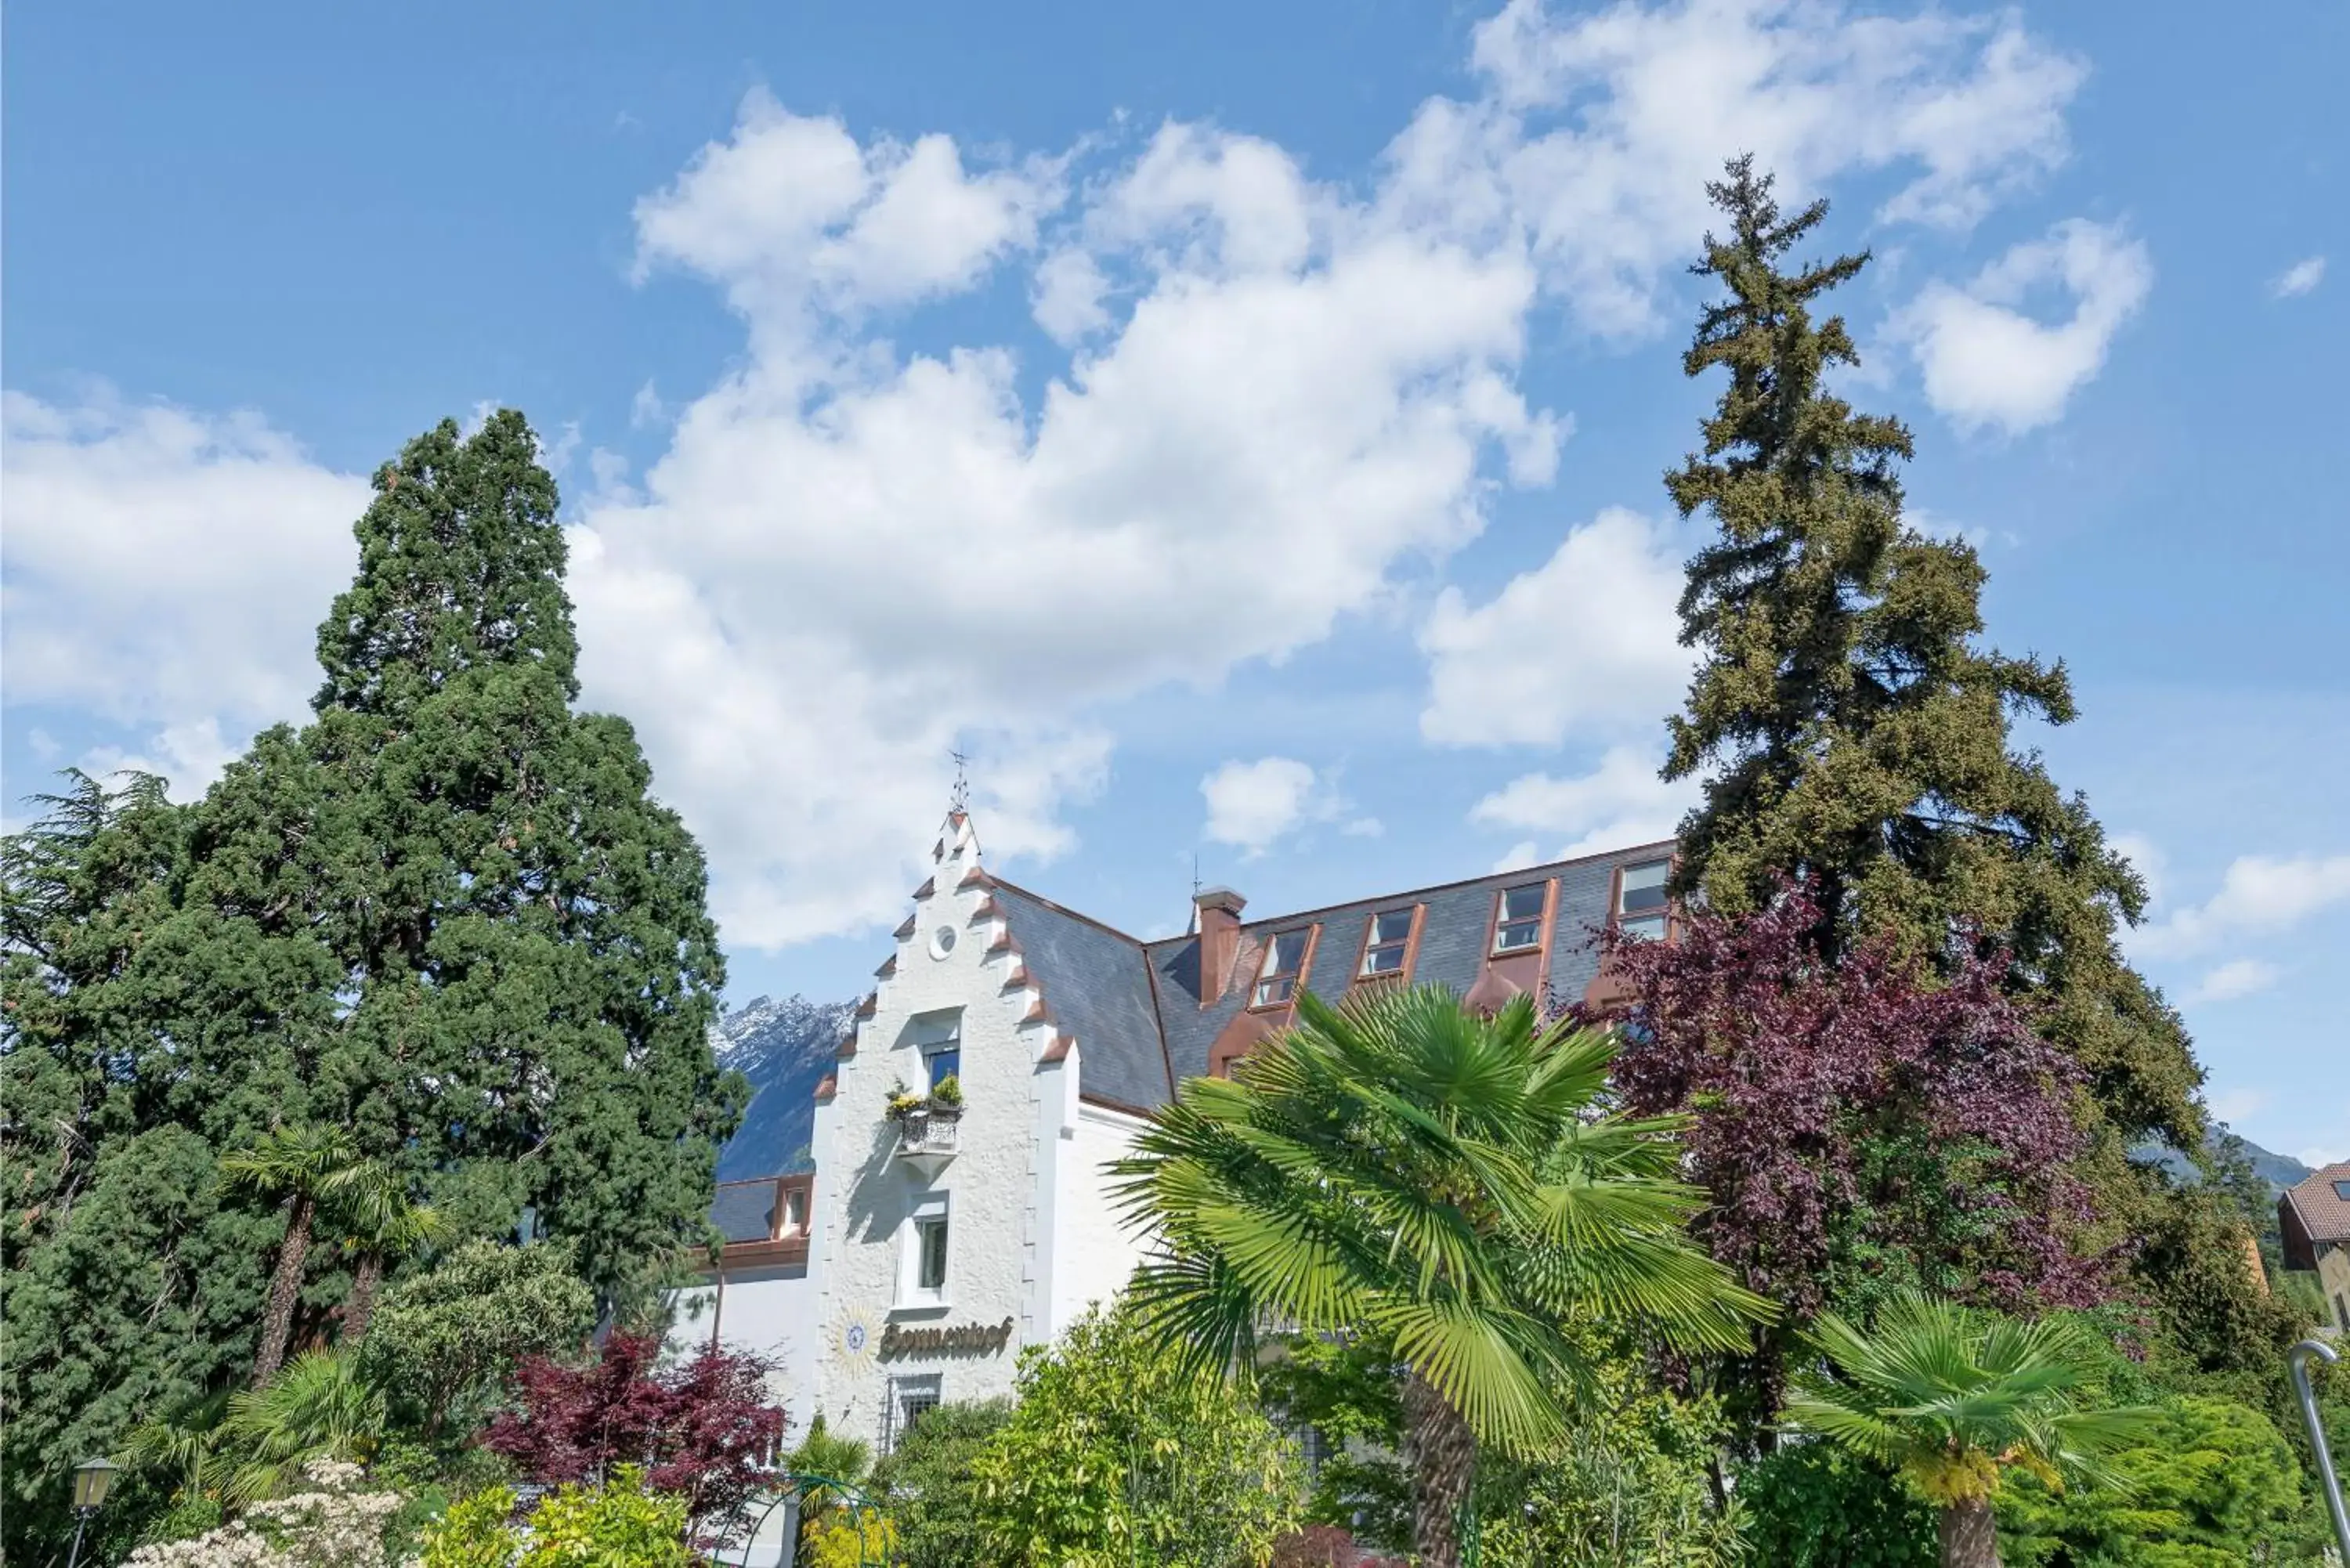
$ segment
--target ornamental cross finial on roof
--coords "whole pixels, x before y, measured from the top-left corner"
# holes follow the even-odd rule
[[[951,757],[955,766],[955,774],[951,792],[951,811],[959,815],[967,811],[970,786],[967,774],[968,755],[958,747],[951,752]]]

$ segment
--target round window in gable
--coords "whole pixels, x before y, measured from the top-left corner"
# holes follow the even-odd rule
[[[942,925],[935,929],[929,946],[930,954],[935,960],[943,960],[952,951],[957,940],[957,933],[951,926]]]

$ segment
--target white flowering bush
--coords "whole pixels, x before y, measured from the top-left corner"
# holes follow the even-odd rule
[[[384,1545],[385,1525],[404,1503],[398,1492],[357,1490],[365,1474],[361,1466],[339,1461],[316,1461],[303,1468],[311,1490],[249,1505],[237,1520],[196,1538],[139,1548],[127,1561],[126,1568],[390,1568]]]

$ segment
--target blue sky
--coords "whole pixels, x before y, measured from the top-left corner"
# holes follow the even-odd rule
[[[1984,551],[1991,640],[2068,661],[2083,717],[2031,741],[2127,844],[2158,895],[2132,951],[2189,1016],[2221,1114],[2269,1147],[2350,1155],[2350,1044],[2329,981],[2350,949],[2346,512],[2334,468],[2349,249],[2341,6],[2279,3],[2251,23],[2183,5],[1917,10],[1721,1],[1602,7],[1260,6],[16,7],[5,53],[5,774],[11,822],[50,768],[144,762],[198,789],[260,724],[302,711],[314,624],[348,570],[362,474],[432,420],[507,401],[532,416],[565,483],[588,699],[639,723],[659,784],[710,846],[735,993],[854,994],[901,910],[963,745],[990,857],[1015,877],[1144,934],[1180,926],[1193,867],[1270,912],[1659,834],[1682,804],[1652,778],[1660,724],[1687,675],[1669,611],[1689,531],[1659,487],[1713,391],[1681,378],[1704,177],[1744,147],[1835,207],[1823,243],[1877,254],[1842,302],[1868,359],[1846,389],[1914,424],[1913,509]]]

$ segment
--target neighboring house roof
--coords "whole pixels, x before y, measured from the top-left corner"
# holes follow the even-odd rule
[[[2314,1246],[2324,1243],[2350,1244],[2350,1162],[2339,1162],[2323,1168],[2282,1193],[2279,1199],[2280,1223],[2288,1266],[2311,1270],[2316,1266]]]
[[[774,1234],[778,1223],[775,1210],[778,1199],[778,1183],[773,1177],[718,1185],[711,1210],[711,1220],[728,1242],[764,1241]]]
[[[1555,880],[1558,885],[1546,940],[1545,988],[1555,996],[1581,997],[1599,968],[1595,932],[1607,921],[1616,868],[1671,853],[1668,841],[1246,921],[1240,926],[1230,982],[1204,1007],[1199,934],[1143,942],[996,877],[990,880],[1021,957],[1057,1028],[1074,1038],[1083,1064],[1083,1094],[1148,1111],[1169,1102],[1179,1081],[1210,1073],[1214,1044],[1249,1004],[1255,964],[1274,934],[1318,927],[1303,987],[1334,1001],[1356,982],[1368,920],[1381,911],[1422,906],[1409,980],[1469,992],[1486,968],[1498,896],[1506,888]]]

